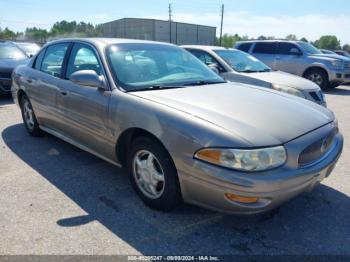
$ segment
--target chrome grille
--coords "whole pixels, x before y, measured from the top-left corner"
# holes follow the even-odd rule
[[[0,72],[0,78],[9,79],[11,79],[12,72]]]
[[[298,163],[300,167],[305,166],[311,164],[316,161],[320,159],[324,154],[326,154],[333,144],[335,136],[337,132],[337,129],[334,129],[331,133],[319,140],[310,145],[303,150],[299,156]]]
[[[345,62],[344,65],[344,69],[346,70],[350,70],[350,62]]]
[[[316,93],[318,92],[313,92],[315,91],[309,93],[310,95],[314,100],[319,102],[320,100],[321,102],[321,97],[318,97],[320,96]]]

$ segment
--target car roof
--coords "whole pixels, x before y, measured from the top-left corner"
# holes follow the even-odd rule
[[[14,46],[14,44],[12,42],[8,41],[4,40],[6,41],[0,40],[0,45],[5,46]]]
[[[238,41],[237,44],[248,43],[266,42],[277,42],[294,43],[299,43],[304,41],[293,40],[289,40],[277,39],[272,39],[270,40],[250,40],[242,41]]]
[[[228,48],[220,46],[216,46],[200,45],[181,45],[183,46],[179,46],[183,48],[203,50],[209,51],[212,50],[210,51],[217,50],[238,50],[233,48]]]
[[[169,43],[152,41],[144,40],[129,39],[117,38],[63,38],[65,39],[60,39],[51,41],[46,44],[50,44],[64,42],[70,42],[68,41],[77,42],[82,41],[80,42],[85,42],[98,46],[105,46],[113,44],[130,43],[159,44],[173,46],[175,45]]]

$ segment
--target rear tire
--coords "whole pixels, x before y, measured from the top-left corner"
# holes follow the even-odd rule
[[[173,162],[169,154],[161,144],[154,139],[146,137],[142,137],[137,139],[132,143],[132,147],[128,156],[127,170],[130,181],[135,191],[146,205],[153,209],[164,211],[170,211],[180,204],[182,200],[177,171]]]
[[[322,90],[327,90],[331,86],[328,78],[328,74],[322,69],[315,68],[308,71],[304,76],[304,77],[318,85]]]
[[[27,131],[30,135],[35,137],[42,136],[43,132],[40,128],[35,115],[34,110],[30,102],[29,98],[25,95],[23,95],[20,101],[20,105],[21,109],[22,117],[25,127]]]

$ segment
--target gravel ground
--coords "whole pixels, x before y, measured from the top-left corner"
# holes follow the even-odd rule
[[[257,254],[325,254],[350,255],[350,184],[349,180],[350,158],[350,87],[342,86],[326,94],[329,108],[335,112],[339,120],[339,126],[345,137],[345,142],[343,154],[331,176],[312,192],[304,194],[270,213],[255,217],[238,217],[216,213],[192,206],[184,205],[171,213],[156,212],[144,206],[132,190],[126,177],[121,170],[50,135],[40,138],[30,137],[26,132],[22,123],[19,109],[13,104],[11,98],[0,97],[0,254],[36,254],[96,254],[103,255],[118,254],[173,255],[188,254],[238,255]]]

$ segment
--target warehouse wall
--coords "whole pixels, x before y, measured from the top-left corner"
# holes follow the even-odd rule
[[[103,36],[108,37],[127,38],[134,39],[151,40],[165,42],[171,42],[178,45],[189,44],[198,44],[211,45],[215,44],[216,28],[207,26],[174,22],[171,22],[171,37],[170,34],[170,21],[165,21],[149,19],[125,18],[122,19],[103,24]]]

